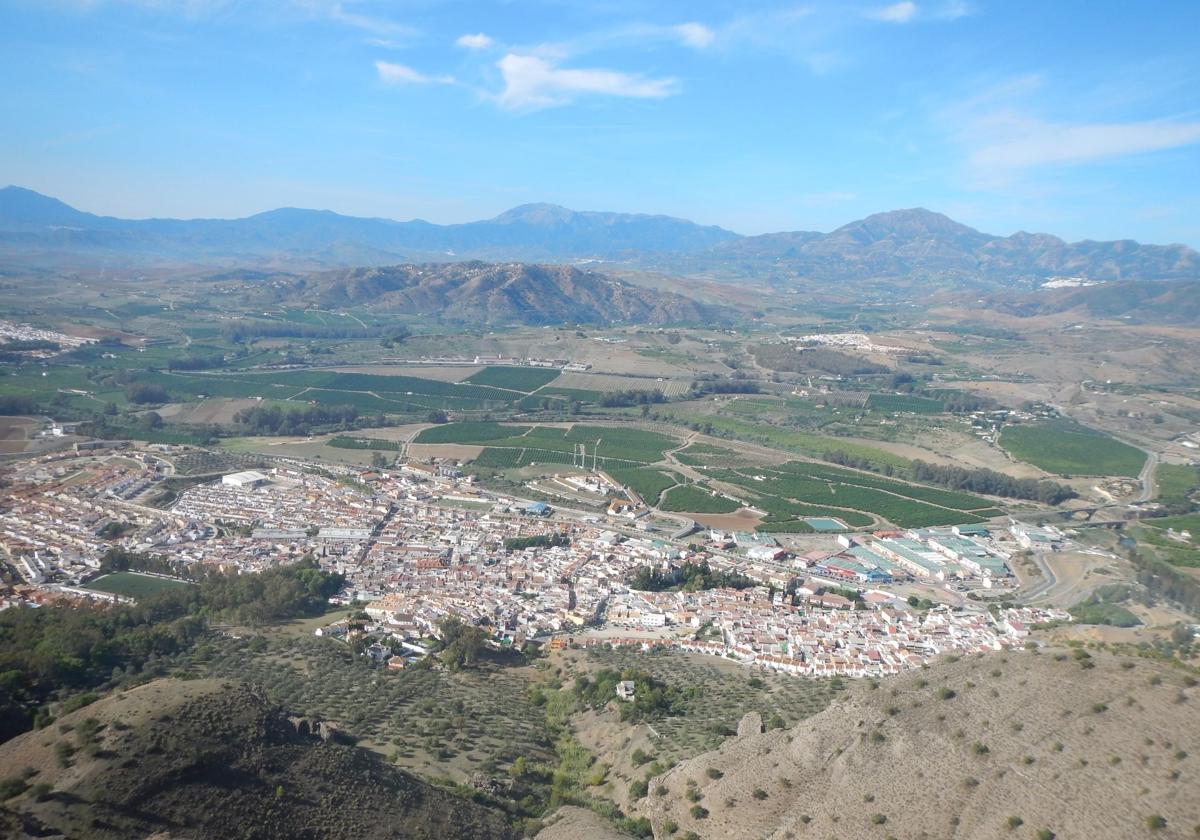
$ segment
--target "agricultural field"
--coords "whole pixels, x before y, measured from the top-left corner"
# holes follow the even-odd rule
[[[917,396],[896,394],[872,393],[867,397],[866,408],[891,413],[939,414],[944,411],[944,404],[940,401]]]
[[[334,448],[387,451],[399,451],[404,447],[401,442],[368,437],[338,435],[326,441],[326,445]]]
[[[659,506],[662,510],[677,512],[722,514],[735,512],[742,507],[739,503],[694,484],[676,486],[667,491],[660,501]]]
[[[460,443],[485,445],[491,448],[527,449],[565,454],[569,459],[577,444],[587,444],[590,458],[593,448],[600,460],[646,463],[654,463],[662,459],[664,452],[678,445],[676,440],[663,434],[629,427],[574,424],[568,428],[545,426],[502,426],[496,423],[453,423],[432,427],[423,431],[414,439],[414,443]],[[538,458],[534,460],[551,460],[548,458]]]
[[[1145,464],[1146,456],[1142,451],[1119,441],[1103,433],[1061,418],[1050,422],[1005,427],[998,444],[1015,458],[1032,464],[1048,472],[1062,475],[1137,476]]]
[[[852,527],[867,527],[876,517],[907,528],[980,522],[1000,513],[988,500],[967,494],[910,484],[873,475],[815,463],[789,462],[778,467],[758,467],[738,469],[709,469],[705,471],[713,480],[743,488],[755,506],[768,512],[759,530],[808,530],[812,527],[801,521],[804,517],[837,517]]]
[[[175,455],[170,458],[175,467],[176,474],[181,476],[202,475],[233,472],[261,468],[266,465],[267,459],[260,455],[236,452],[228,452],[217,450],[204,450],[202,451],[190,451],[180,455]]]
[[[909,460],[882,449],[842,438],[811,433],[774,425],[750,422],[736,418],[696,412],[671,412],[671,418],[674,422],[718,436],[818,457],[831,450],[840,450],[854,457],[866,459],[881,466],[890,465],[897,469],[906,469],[910,464]]]
[[[1160,463],[1156,469],[1154,477],[1158,492],[1157,501],[1169,506],[1185,507],[1190,504],[1190,495],[1200,487],[1200,469],[1194,466]]]
[[[677,397],[690,391],[691,382],[683,380],[580,372],[564,372],[555,382],[555,386],[563,389],[602,393],[622,391],[659,391],[668,397]]]
[[[478,385],[495,387],[527,393],[532,392],[559,378],[560,372],[555,369],[504,366],[489,366],[466,378],[465,382]]]
[[[1141,520],[1132,532],[1139,544],[1139,548],[1153,547],[1152,551],[1162,559],[1177,567],[1193,569],[1200,569],[1200,512],[1178,516]],[[1186,532],[1189,536],[1182,536]]]
[[[151,596],[170,590],[192,585],[188,582],[130,572],[121,571],[103,575],[83,585],[84,588],[137,599]]]
[[[638,493],[647,504],[652,506],[656,505],[664,492],[678,484],[682,479],[676,473],[645,468],[621,468],[608,471],[609,475],[618,482]]]

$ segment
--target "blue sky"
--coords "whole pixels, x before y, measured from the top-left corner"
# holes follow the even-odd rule
[[[1200,1],[1119,2],[1060,0],[926,0],[774,3],[566,0],[452,3],[429,0],[0,0],[0,182],[28,186],[94,212],[125,216],[239,216],[279,206],[324,207],[348,214],[450,222],[489,217],[522,202],[547,201],[581,209],[666,213],[749,233],[803,229],[826,230],[876,211],[921,205],[992,233],[1043,230],[1070,238],[1126,238],[1200,245]]]

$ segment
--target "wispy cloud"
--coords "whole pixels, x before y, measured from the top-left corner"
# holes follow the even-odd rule
[[[661,99],[677,92],[677,82],[671,78],[651,78],[607,69],[593,68],[563,68],[553,61],[540,56],[508,53],[497,64],[504,82],[504,89],[495,97],[495,101],[504,108],[515,110],[534,110],[568,104],[580,96],[595,95],[645,99]]]
[[[876,20],[900,24],[909,22],[918,14],[918,6],[910,0],[902,0],[893,4],[877,8],[866,12],[866,16]]]
[[[312,14],[325,17],[340,24],[365,31],[377,36],[390,37],[410,36],[415,34],[415,29],[408,25],[387,18],[356,11],[352,3],[348,4],[339,0],[292,0],[296,5]]]
[[[465,34],[456,39],[455,43],[459,46],[467,49],[476,50],[486,49],[494,44],[494,40],[489,36],[483,33],[476,33],[472,34]]]
[[[1039,74],[1027,74],[987,87],[958,104],[940,110],[936,119],[944,128],[950,141],[961,149],[968,176],[981,188],[1005,187],[1019,180],[1027,172],[1097,163],[1153,152],[1200,144],[1200,123],[1194,116],[1144,120],[1099,119],[1062,120],[1047,116],[1046,82]],[[1039,108],[1035,96],[1043,100]]]
[[[1166,120],[1114,123],[1087,123],[1073,124],[1048,122],[1017,112],[1001,112],[979,119],[971,129],[978,142],[968,155],[971,166],[981,172],[1007,172],[1057,164],[1073,165],[1181,147],[1200,142],[1200,122]]]
[[[457,81],[451,76],[431,76],[420,72],[408,66],[396,63],[383,61],[376,61],[374,65],[380,80],[385,84],[397,86],[408,85],[443,84],[453,84]]]

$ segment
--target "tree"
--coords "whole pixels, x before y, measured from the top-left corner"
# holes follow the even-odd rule
[[[426,417],[426,422],[436,424],[443,424],[448,422],[448,415],[444,410],[438,409],[434,409],[429,412]]]
[[[487,638],[487,634],[479,627],[467,624],[456,617],[449,617],[440,621],[438,626],[441,637],[442,649],[439,656],[442,662],[451,670],[456,670],[473,665]]]

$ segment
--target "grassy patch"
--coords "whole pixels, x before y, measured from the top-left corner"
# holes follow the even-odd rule
[[[135,598],[147,597],[166,591],[192,585],[184,581],[157,577],[122,571],[104,575],[83,585],[83,588]]]

